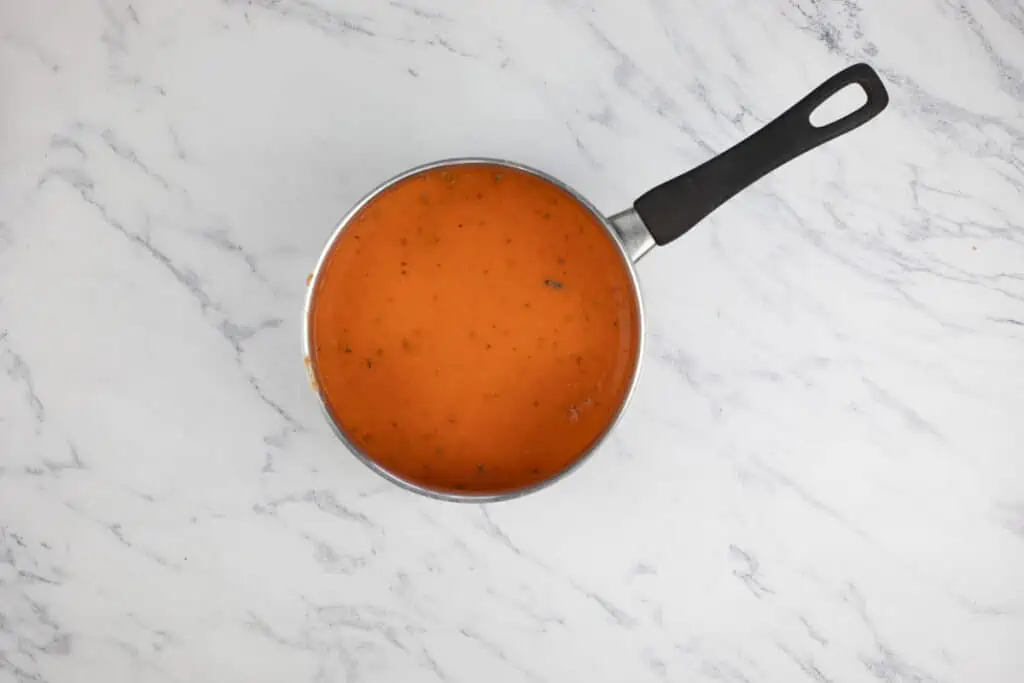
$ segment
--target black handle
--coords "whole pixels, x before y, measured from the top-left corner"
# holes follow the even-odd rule
[[[879,114],[888,104],[889,98],[882,81],[870,66],[862,63],[848,67],[830,78],[784,113],[757,132],[723,153],[697,167],[650,190],[635,201],[634,207],[658,245],[664,245],[682,235],[731,197],[774,169],[807,151],[860,126]],[[843,88],[858,83],[866,93],[867,102],[855,111],[825,126],[817,127],[811,124],[810,115],[819,106]]]

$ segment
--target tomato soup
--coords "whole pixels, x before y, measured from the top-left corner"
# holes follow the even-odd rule
[[[399,478],[431,489],[473,493],[497,493],[526,487],[549,478],[573,464],[603,435],[616,417],[634,378],[640,340],[640,311],[631,275],[617,244],[589,210],[564,189],[527,172],[481,163],[440,167],[405,178],[370,200],[339,235],[318,273],[310,316],[313,374],[330,413],[348,439],[376,463]]]

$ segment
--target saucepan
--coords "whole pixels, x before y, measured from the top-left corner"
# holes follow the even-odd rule
[[[307,369],[320,403],[337,436],[362,462],[387,479],[411,491],[446,500],[480,502],[508,499],[535,491],[569,474],[594,452],[622,415],[636,386],[643,351],[644,316],[634,263],[654,247],[675,241],[732,196],[784,162],[868,122],[885,108],[889,98],[879,76],[865,63],[840,71],[753,135],[718,156],[640,196],[631,208],[607,218],[569,185],[541,171],[503,159],[452,158],[411,169],[381,184],[353,207],[333,231],[310,279],[305,305],[304,346]],[[813,125],[810,114],[848,85],[860,85],[867,99],[859,108],[824,126]]]

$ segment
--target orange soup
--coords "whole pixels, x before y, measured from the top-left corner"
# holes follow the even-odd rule
[[[610,426],[627,394],[635,374],[640,328],[638,303],[629,270],[616,243],[594,216],[568,192],[530,173],[490,164],[465,164],[427,170],[396,183],[369,202],[339,235],[318,274],[311,316],[312,370],[330,412],[348,439],[383,468],[405,480],[436,490],[473,493],[496,493],[524,488],[554,476],[585,454]]]

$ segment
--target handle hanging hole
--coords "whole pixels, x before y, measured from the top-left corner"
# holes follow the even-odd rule
[[[864,106],[867,102],[867,93],[859,84],[851,83],[841,89],[828,98],[812,111],[809,117],[811,125],[817,128],[822,128],[843,118]]]

